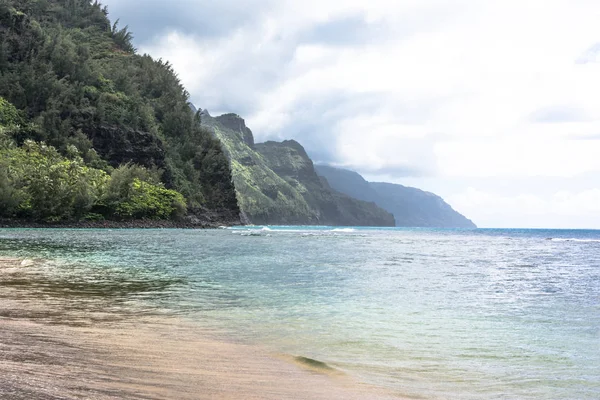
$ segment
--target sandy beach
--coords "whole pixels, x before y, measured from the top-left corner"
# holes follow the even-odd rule
[[[108,322],[108,317],[89,318],[82,324],[60,323],[60,310],[53,309],[57,303],[50,298],[33,299],[10,295],[17,281],[20,294],[27,285],[27,261],[0,258],[0,287],[3,292],[0,307],[0,397],[4,399],[240,399],[383,399],[399,397],[359,383],[339,371],[301,360],[289,355],[272,354],[263,348],[220,339],[216,332],[203,332],[200,328],[178,318],[153,316],[133,316],[125,320]],[[52,314],[52,319],[41,318],[45,313]]]

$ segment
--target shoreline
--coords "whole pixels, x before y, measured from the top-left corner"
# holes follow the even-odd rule
[[[23,220],[0,220],[0,229],[46,229],[141,229],[217,229],[223,226],[228,227],[238,225],[230,221],[202,222],[177,221],[165,220],[143,220],[121,221],[78,221],[49,223]]]
[[[33,398],[49,398],[72,399],[86,397],[98,399],[243,399],[393,399],[398,397],[385,394],[377,389],[360,384],[341,373],[322,371],[294,362],[293,356],[270,354],[259,347],[217,340],[199,332],[183,322],[170,319],[147,318],[143,321],[116,327],[86,327],[50,326],[29,321],[3,320],[0,329],[2,344],[0,348],[0,372],[4,381],[0,386],[0,397],[10,399],[28,394]]]
[[[73,323],[68,317],[62,322],[55,314],[49,322],[43,313],[55,313],[56,302],[40,298],[32,299],[23,295],[23,286],[13,293],[9,284],[0,301],[0,376],[4,377],[0,385],[0,397],[8,399],[34,398],[53,399],[93,398],[98,399],[303,399],[397,399],[402,397],[356,381],[342,372],[325,367],[314,360],[289,355],[273,354],[260,346],[234,342],[222,337],[218,332],[206,331],[199,322],[192,323],[173,316],[128,315],[124,318],[104,319],[102,315],[111,315],[104,310],[96,317],[84,308],[79,311],[87,322],[82,324]],[[0,287],[14,278],[22,281],[27,278],[28,263],[14,258],[0,257]]]

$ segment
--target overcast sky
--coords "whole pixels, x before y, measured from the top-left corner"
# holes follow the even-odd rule
[[[294,138],[304,144],[315,161],[349,167],[369,179],[406,184],[435,192],[481,227],[600,227],[600,0],[317,0],[105,0],[112,20],[119,18],[133,30],[137,49],[170,61],[190,93],[193,104],[214,114],[234,112],[243,116],[258,141]]]

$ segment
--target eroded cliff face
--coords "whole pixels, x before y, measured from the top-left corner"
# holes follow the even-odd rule
[[[85,132],[92,141],[93,147],[102,158],[108,161],[111,166],[116,167],[125,163],[133,163],[147,167],[155,166],[163,169],[165,165],[165,150],[163,142],[157,137],[147,132],[114,126],[108,126],[104,125],[91,128]]]
[[[296,140],[286,140],[282,142],[269,141],[264,143],[260,143],[255,146],[256,151],[264,157],[268,165],[274,172],[288,181],[308,183],[316,185],[321,185],[320,181],[315,171],[313,163],[303,147]]]
[[[255,147],[254,146],[254,139],[252,131],[245,125],[245,120],[240,117],[236,114],[225,114],[215,118],[220,123],[226,128],[234,132],[238,132],[241,136],[245,144],[251,148]]]
[[[300,194],[267,166],[263,157],[247,144],[239,129],[232,130],[221,124],[218,118],[214,118],[204,109],[200,115],[203,126],[211,130],[216,138],[220,140],[222,147],[230,162],[239,205],[246,223],[263,224],[296,224],[317,223],[317,219],[315,214]],[[244,121],[239,118],[240,125]]]
[[[224,150],[230,159],[239,203],[243,214],[254,224],[271,224],[385,226],[394,226],[394,216],[373,204],[357,200],[335,191],[316,174],[313,163],[302,146],[297,141],[254,143],[252,132],[245,124],[244,120],[235,114],[228,114],[214,118],[205,110],[201,115],[202,124],[212,130],[217,138],[222,142]]]
[[[317,175],[312,161],[301,144],[293,140],[287,140],[282,142],[275,142],[271,141],[255,145],[256,149],[264,158],[268,166],[288,183],[301,192],[303,196],[312,209],[316,210],[319,222],[325,225],[376,226],[394,226],[393,216],[372,203],[361,201],[333,190],[330,186]]]

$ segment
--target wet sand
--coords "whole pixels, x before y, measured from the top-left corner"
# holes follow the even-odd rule
[[[0,399],[270,399],[390,399],[399,397],[359,383],[342,373],[322,365],[290,356],[271,354],[265,349],[221,339],[216,332],[204,332],[198,326],[174,317],[154,316],[129,316],[124,320],[112,320],[99,314],[96,318],[87,318],[85,323],[60,323],[60,310],[51,309],[59,304],[51,298],[39,298],[36,302],[10,293],[14,288],[3,284],[18,276],[25,286],[26,267],[20,260],[0,258],[0,289],[3,293],[0,299]],[[41,318],[44,313],[52,314],[52,319]],[[21,285],[16,292],[21,293],[24,289]]]

